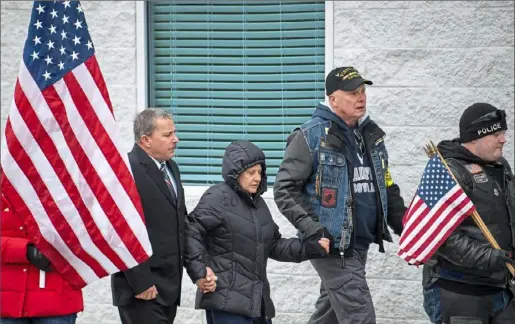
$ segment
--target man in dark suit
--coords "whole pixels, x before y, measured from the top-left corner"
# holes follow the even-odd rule
[[[185,205],[184,193],[178,167],[172,159],[179,139],[176,135],[176,129],[171,116],[163,110],[150,108],[139,113],[134,122],[135,145],[129,155],[129,160],[142,203],[148,233],[153,250],[153,254],[149,260],[129,270],[112,275],[111,280],[113,304],[118,307],[122,324],[150,324],[173,323],[180,300],[184,245],[184,220],[187,213]]]

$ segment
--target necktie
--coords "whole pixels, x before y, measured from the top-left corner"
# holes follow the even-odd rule
[[[165,168],[166,168],[166,165],[164,161],[161,165],[160,170],[163,174],[165,182],[171,194],[173,201],[176,201],[177,197],[176,198],[176,193],[172,184],[172,182]]]

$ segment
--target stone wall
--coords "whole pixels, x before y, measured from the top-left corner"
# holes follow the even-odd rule
[[[427,159],[421,147],[430,140],[437,142],[442,139],[456,136],[459,117],[465,107],[477,101],[488,102],[507,110],[510,127],[514,125],[514,1],[334,1],[334,66],[354,65],[368,78],[375,82],[368,90],[369,114],[386,130],[393,178],[398,182],[407,203],[411,199]],[[136,67],[136,3],[124,1],[90,2],[84,1],[83,5],[99,62],[108,86],[117,119],[121,125],[125,148],[129,149],[132,142],[131,123],[137,110],[136,99],[136,81],[138,77]],[[397,244],[387,244],[385,254],[378,253],[376,245],[371,247],[367,269],[368,278],[376,308],[379,324],[429,324],[422,305],[420,268],[408,266],[395,255]],[[278,314],[274,324],[298,324],[306,322],[314,308],[320,282],[309,262],[298,264],[279,263],[271,260],[268,271],[272,294]],[[1,1],[1,125],[3,130],[12,95],[30,14],[31,2]],[[103,279],[83,290],[87,308],[79,317],[80,324],[119,323],[117,311],[111,304],[109,279]],[[201,311],[194,310],[194,288],[187,277],[184,281],[183,300],[176,323],[205,323]],[[284,237],[295,236],[295,230],[278,211],[269,191],[265,197]],[[193,209],[202,193],[202,188],[187,188],[187,204],[189,210]],[[513,162],[513,138],[511,129],[505,151],[509,161]]]

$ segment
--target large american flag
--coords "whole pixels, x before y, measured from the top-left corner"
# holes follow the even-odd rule
[[[13,99],[1,144],[2,192],[9,201],[14,211],[25,223],[25,228],[37,247],[48,257],[55,268],[74,286],[81,287],[110,274],[130,268],[148,259],[152,252],[145,224],[140,200],[126,155],[120,148],[121,135],[115,120],[106,85],[95,56],[95,50],[89,34],[83,10],[78,1],[35,1],[33,7]]]
[[[460,186],[452,177],[437,154],[428,161],[418,188],[414,197],[403,219],[404,228],[400,238],[398,255],[409,263],[418,265],[426,262],[445,241],[461,222],[474,211],[475,207]]]

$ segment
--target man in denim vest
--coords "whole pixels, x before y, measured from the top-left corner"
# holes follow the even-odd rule
[[[325,237],[331,239],[332,251],[330,257],[311,261],[321,279],[320,295],[308,324],[376,324],[375,312],[365,274],[365,267],[369,245],[377,242],[380,251],[384,253],[383,240],[393,241],[386,225],[391,226],[398,236],[402,230],[402,217],[406,209],[397,185],[393,183],[388,166],[388,154],[384,142],[385,132],[366,115],[366,85],[372,85],[371,81],[364,79],[354,67],[339,67],[330,72],[326,79],[326,90],[327,100],[317,106],[312,118],[295,130],[288,138],[284,159],[279,168],[274,188],[274,197],[279,209],[298,230],[303,237]]]

